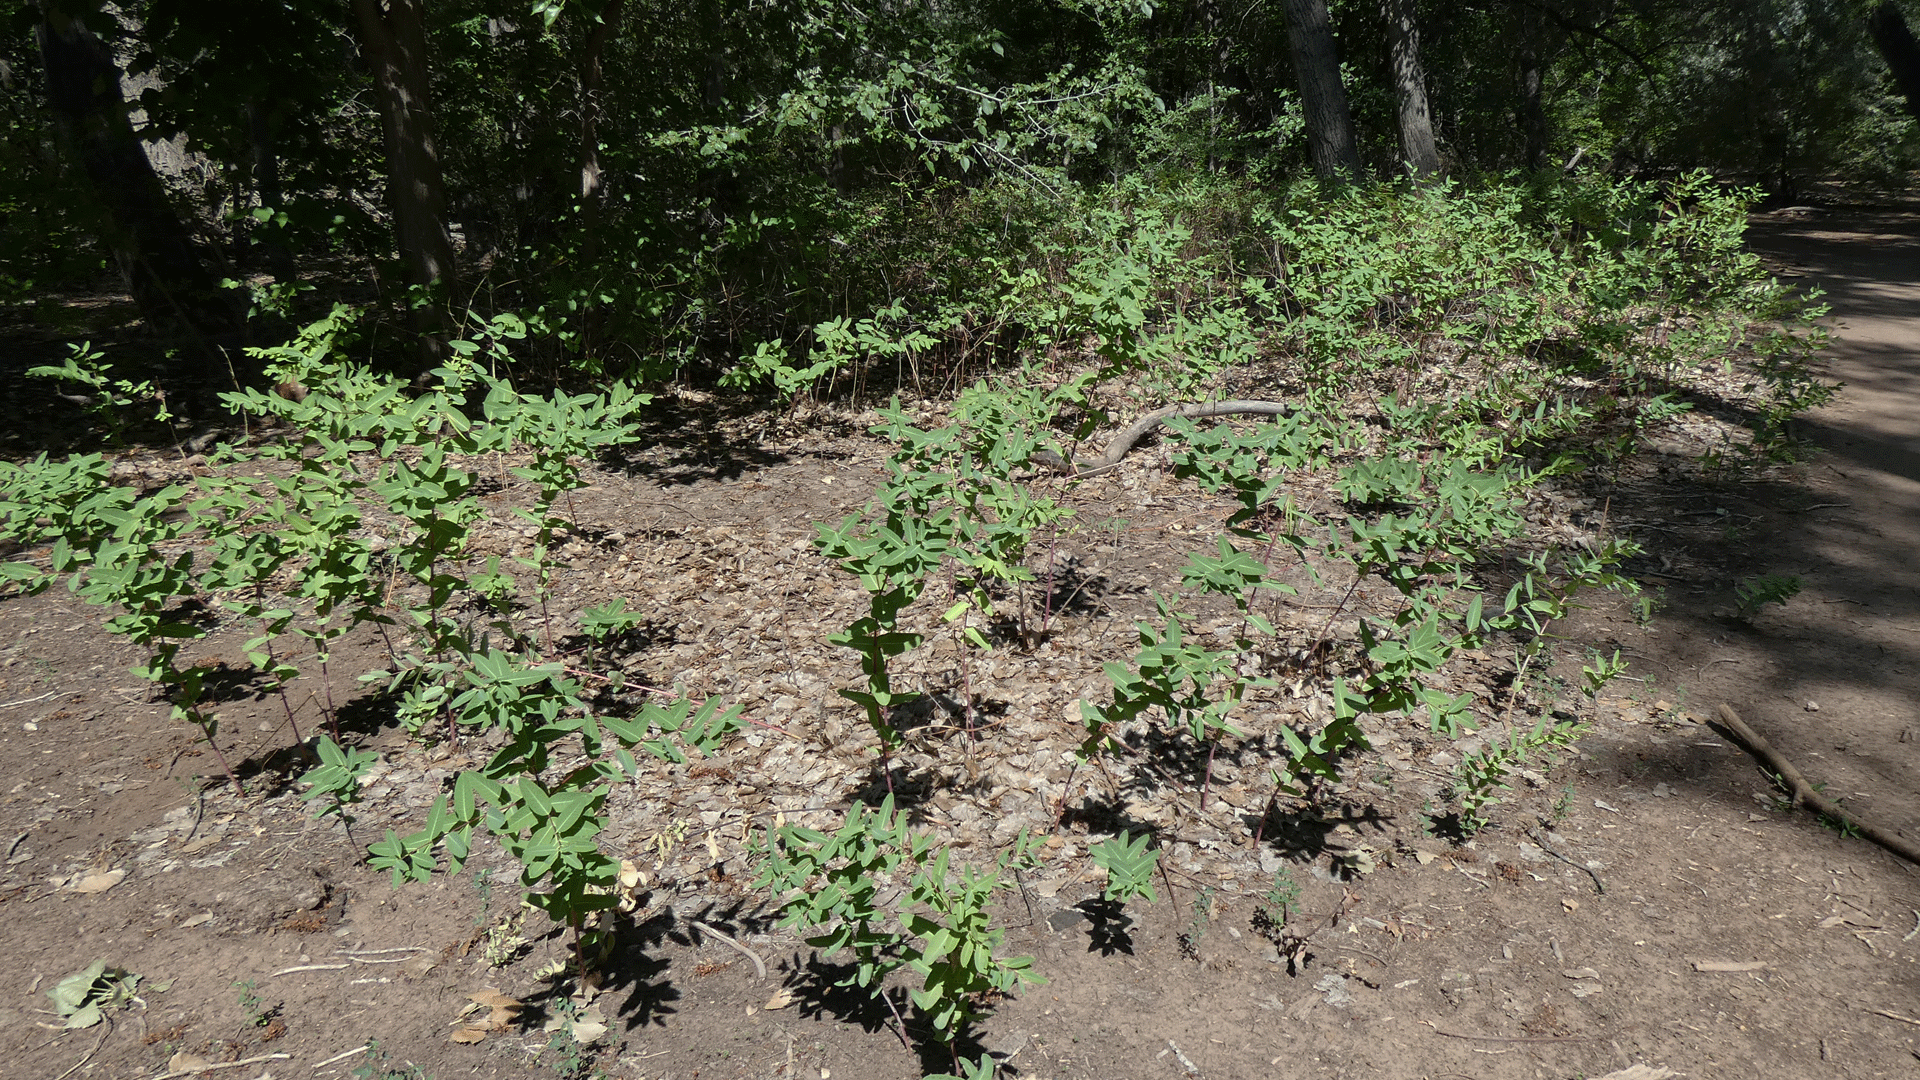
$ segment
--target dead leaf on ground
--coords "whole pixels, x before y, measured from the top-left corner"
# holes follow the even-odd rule
[[[793,995],[788,988],[782,987],[775,991],[762,1007],[766,1010],[778,1010],[786,1007],[792,1003]]]
[[[168,1061],[168,1071],[176,1073],[196,1071],[208,1068],[213,1063],[201,1056],[183,1051],[174,1054]]]
[[[591,1046],[607,1034],[608,1026],[597,1010],[587,1009],[568,1016],[564,1014],[555,1014],[548,1019],[542,1030],[550,1033],[565,1029],[571,1033],[576,1042],[583,1046]]]
[[[523,1003],[506,995],[493,988],[486,988],[471,995],[469,999],[475,1004],[491,1010],[484,1024],[486,1029],[497,1030],[505,1030],[513,1025],[520,1010],[524,1008]]]
[[[1817,926],[1821,929],[1830,929],[1844,924],[1867,929],[1881,929],[1884,924],[1877,920],[1866,917],[1843,914],[1836,914],[1823,919]]]
[[[486,1029],[478,1027],[466,1027],[454,1031],[450,1037],[450,1041],[459,1044],[469,1044],[481,1042],[486,1038]]]
[[[70,887],[73,892],[88,895],[102,893],[121,883],[127,875],[127,871],[123,869],[89,873],[77,879]]]

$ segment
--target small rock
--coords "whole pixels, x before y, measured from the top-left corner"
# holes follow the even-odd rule
[[[1816,701],[1808,700],[1804,706],[1805,710],[1809,712],[1816,712],[1820,711],[1820,706]]]
[[[1334,973],[1328,973],[1314,984],[1314,989],[1325,994],[1325,1000],[1328,1005],[1337,1008],[1344,1008],[1352,1002],[1352,996],[1346,978]]]
[[[1048,916],[1047,923],[1055,932],[1064,932],[1079,924],[1088,920],[1088,915],[1076,908],[1064,908]]]

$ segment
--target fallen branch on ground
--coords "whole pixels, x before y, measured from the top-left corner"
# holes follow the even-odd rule
[[[1082,478],[1117,466],[1134,445],[1171,416],[1198,419],[1229,415],[1287,415],[1293,407],[1281,402],[1253,400],[1230,400],[1226,401],[1169,405],[1145,414],[1113,438],[1102,455],[1096,459],[1068,461],[1053,451],[1041,450],[1032,454],[1032,460],[1067,475]]]
[[[1843,824],[1863,837],[1912,862],[1920,863],[1920,846],[1896,834],[1865,822],[1819,794],[1798,769],[1741,719],[1731,706],[1723,703],[1718,708],[1718,721],[1779,777],[1791,795],[1794,806],[1805,805],[1821,815]]]
[[[736,939],[703,921],[693,920],[692,925],[744,955],[754,964],[756,971],[756,981],[765,980],[767,973],[765,963],[755,952]]]

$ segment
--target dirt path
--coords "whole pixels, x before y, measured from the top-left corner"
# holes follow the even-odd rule
[[[1757,642],[1774,663],[1763,679],[1744,669],[1700,685],[1727,696],[1790,754],[1826,754],[1831,788],[1867,795],[1858,805],[1888,825],[1920,836],[1920,756],[1913,741],[1920,733],[1920,212],[1879,210],[1801,216],[1784,211],[1756,224],[1754,249],[1781,261],[1784,273],[1825,289],[1832,311],[1831,376],[1847,386],[1833,404],[1807,417],[1805,429],[1826,451],[1808,470],[1807,485],[1821,496],[1816,503],[1780,522],[1755,552],[1767,563],[1753,568],[1802,576],[1808,591],[1762,623]]]

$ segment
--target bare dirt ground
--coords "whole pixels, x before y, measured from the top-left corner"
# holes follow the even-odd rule
[[[1271,812],[1258,724],[1216,762],[1211,804],[1197,800],[1203,762],[1177,746],[1139,747],[1150,768],[1074,769],[1073,698],[1099,695],[1099,662],[1131,654],[1133,623],[1220,511],[1174,483],[1152,453],[1072,493],[1083,529],[1061,541],[1050,635],[965,669],[958,650],[931,646],[908,673],[938,695],[893,781],[920,821],[983,855],[1025,827],[1052,839],[999,921],[1048,982],[995,1005],[965,1051],[995,1053],[1004,1075],[1052,1080],[1369,1077],[1574,1078],[1628,1070],[1693,1077],[1904,1077],[1920,1069],[1920,885],[1908,864],[1786,807],[1754,761],[1702,721],[1726,701],[1833,796],[1872,821],[1920,839],[1920,681],[1920,216],[1906,210],[1838,210],[1758,218],[1754,246],[1830,292],[1839,328],[1831,374],[1849,389],[1806,427],[1828,452],[1803,465],[1737,481],[1701,474],[1685,427],[1576,500],[1538,509],[1545,528],[1630,531],[1651,553],[1634,571],[1667,605],[1648,625],[1612,604],[1587,613],[1574,633],[1634,663],[1597,701],[1548,695],[1509,704],[1488,728],[1572,709],[1595,724],[1574,758],[1529,778],[1471,844],[1453,845],[1422,827],[1461,751],[1412,724],[1370,730],[1377,749],[1320,816]],[[217,783],[212,758],[125,669],[137,657],[100,630],[100,614],[60,591],[0,603],[0,1078],[161,1077],[221,1065],[213,1077],[568,1076],[902,1080],[951,1063],[897,1040],[887,1011],[830,987],[837,971],[773,925],[765,899],[749,888],[743,838],[778,814],[821,823],[885,787],[863,726],[834,695],[854,666],[818,640],[860,597],[807,547],[812,527],[861,505],[886,453],[858,416],[710,421],[710,401],[658,410],[646,449],[584,493],[560,613],[623,594],[655,613],[620,659],[636,681],[739,700],[758,724],[718,756],[623,791],[607,841],[646,875],[634,916],[619,927],[595,1009],[610,1031],[573,1063],[543,1028],[559,1007],[541,970],[566,954],[564,937],[534,916],[515,931],[513,887],[496,852],[459,877],[396,889],[357,863],[358,845],[418,818],[447,777],[485,747],[418,746],[375,708],[343,708],[342,727],[383,756],[351,838],[299,801],[288,711],[306,732],[376,659],[369,640],[280,699],[229,687],[221,728],[250,783],[244,799]],[[1078,902],[1099,894],[1086,843],[1121,827],[1155,829],[1166,848],[1160,902],[1091,920]],[[45,991],[97,958],[142,976],[139,1001],[89,1030],[58,1031]],[[1806,591],[1749,622],[1727,617],[1735,581],[1763,572],[1799,575]],[[492,990],[526,1003],[514,1024],[471,1045],[449,1041],[465,1007]],[[1300,887],[1292,956],[1262,934],[1254,916],[1277,877]],[[165,477],[198,467],[173,455],[129,455],[127,474]],[[1466,663],[1461,684],[1496,699],[1504,661]],[[476,555],[524,547],[504,515]],[[736,938],[768,964],[767,976],[696,921]],[[1304,593],[1293,631],[1310,641],[1318,611]],[[197,646],[238,651],[238,627]],[[962,730],[971,688],[977,732]]]

